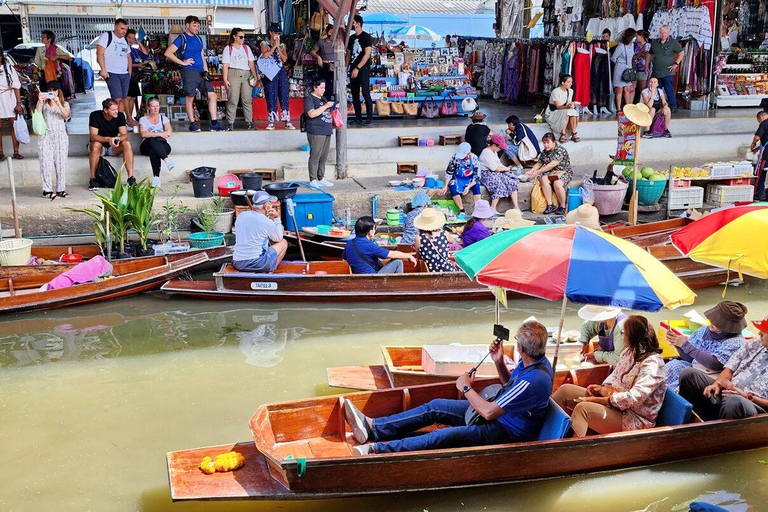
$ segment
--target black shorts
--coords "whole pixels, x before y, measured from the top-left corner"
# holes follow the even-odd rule
[[[141,85],[132,77],[131,77],[128,90],[127,97],[133,98],[137,98],[141,96],[142,92],[141,91]]]
[[[204,100],[207,93],[214,92],[213,86],[207,81],[203,79],[203,71],[186,68],[182,68],[181,71],[184,93],[186,97],[190,97],[195,96],[197,90],[201,91]]]

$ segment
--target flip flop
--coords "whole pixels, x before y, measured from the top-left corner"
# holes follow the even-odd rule
[[[68,193],[65,191],[60,191],[55,194],[55,197],[65,198],[65,199],[70,197]],[[53,201],[53,198],[52,199]]]
[[[43,192],[42,195],[43,197],[48,199],[53,200],[54,196],[54,192]]]
[[[561,143],[565,143],[567,140],[567,138],[565,134],[563,133],[561,133],[559,138],[559,142]]]
[[[13,159],[20,160],[26,158],[20,154],[21,153],[15,152],[14,152],[12,156]]]

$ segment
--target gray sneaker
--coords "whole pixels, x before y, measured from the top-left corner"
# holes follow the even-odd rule
[[[371,430],[369,426],[368,419],[361,411],[359,411],[349,399],[344,399],[344,407],[345,419],[351,429],[356,441],[361,445],[367,443],[372,436]]]
[[[363,456],[372,454],[376,453],[374,449],[374,444],[370,443],[368,444],[358,445],[353,447],[353,451],[355,455],[359,456]]]

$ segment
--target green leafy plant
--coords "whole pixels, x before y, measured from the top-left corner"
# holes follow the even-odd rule
[[[196,211],[197,216],[194,222],[205,232],[206,237],[210,237],[214,226],[223,210],[224,202],[215,199],[210,202],[199,207]]]
[[[176,185],[171,196],[167,197],[160,211],[156,216],[158,231],[161,243],[165,243],[171,240],[173,232],[177,231],[177,239],[180,243],[181,239],[176,224],[180,215],[188,211],[187,207],[176,202],[176,197],[184,186]]]
[[[109,192],[104,194],[94,193],[100,202],[100,209],[87,208],[83,209],[67,208],[73,211],[87,214],[94,219],[94,230],[98,243],[104,247],[107,230],[119,245],[120,252],[125,252],[125,244],[129,230],[132,224],[132,216],[129,206],[128,189],[122,185],[121,177],[122,173],[122,168],[118,174],[115,187]],[[111,250],[107,246],[106,251]]]
[[[148,238],[152,229],[159,224],[160,220],[153,215],[152,210],[158,188],[152,187],[149,180],[145,178],[128,189],[128,203],[132,227],[136,232],[139,238],[140,244],[142,249],[146,250]]]

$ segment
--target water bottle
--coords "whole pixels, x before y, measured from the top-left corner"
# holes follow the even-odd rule
[[[554,223],[553,222],[550,217],[546,216],[545,215],[544,220],[545,224],[546,224],[550,225]]]
[[[351,212],[350,208],[346,208],[343,213],[343,218],[344,226],[347,230],[349,228],[351,220]]]

